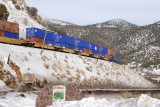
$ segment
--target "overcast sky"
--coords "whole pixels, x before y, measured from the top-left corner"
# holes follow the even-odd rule
[[[108,20],[121,18],[130,22],[134,24],[141,25],[145,25],[155,23],[156,21],[160,21],[160,0],[25,0],[28,6],[37,7],[39,15],[53,19],[57,19],[69,22],[80,25],[87,25],[89,24],[100,23]]]

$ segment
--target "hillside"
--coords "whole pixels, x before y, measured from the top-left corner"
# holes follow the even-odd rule
[[[158,70],[160,69],[160,65],[159,58],[160,58],[159,49],[160,44],[159,43],[160,40],[159,35],[160,31],[160,27],[158,24],[154,24],[145,26],[123,27],[104,27],[100,28],[94,27],[78,26],[71,23],[55,20],[44,18],[38,20],[42,21],[43,25],[49,21],[50,24],[53,24],[54,27],[64,32],[68,35],[77,38],[81,39],[98,44],[98,45],[113,49],[117,51],[121,56],[122,62],[124,65],[124,60],[127,53],[127,64],[131,67],[135,68],[135,62],[137,62],[138,63],[140,68],[148,68],[148,71],[153,71],[154,69]],[[25,39],[26,31],[25,33],[25,28],[30,27],[35,27],[42,28],[46,29],[42,25],[38,23],[38,21],[31,18],[26,9],[27,6],[24,0],[16,0],[18,5],[23,8],[21,10],[17,10],[13,4],[12,5],[12,0],[1,0],[0,3],[5,4],[7,8],[10,13],[9,18],[8,20],[14,22],[19,23],[20,27],[20,37]],[[114,20],[110,21],[110,22],[121,25],[128,23],[124,21],[121,19],[117,19],[119,20]]]
[[[114,88],[112,87],[121,88],[128,88],[132,87],[139,88],[150,88],[155,87],[155,85],[146,80],[141,76],[132,70],[128,68],[124,69],[125,68],[121,65],[107,61],[99,60],[92,58],[66,53],[56,52],[54,51],[44,50],[43,55],[40,55],[40,49],[26,47],[3,44],[0,44],[0,51],[4,53],[0,53],[1,70],[0,68],[1,73],[0,77],[2,81],[4,81],[8,86],[12,88],[16,88],[20,89],[22,81],[22,75],[28,73],[35,74],[35,86],[39,87],[43,87],[45,83],[64,84],[75,84],[79,85],[83,87],[90,86],[90,78],[91,76],[95,76],[95,85],[99,88]],[[10,54],[9,63],[7,63],[9,54]]]

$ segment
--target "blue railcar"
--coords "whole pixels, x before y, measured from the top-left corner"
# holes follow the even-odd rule
[[[47,30],[46,40],[56,41],[55,40],[55,36],[54,32],[48,31]]]
[[[78,49],[82,48],[85,48],[90,49],[90,43],[86,41],[78,39],[75,39],[75,46],[77,47],[81,47]]]
[[[79,50],[80,52],[84,52],[84,48],[82,47],[76,47],[76,50]]]
[[[42,40],[45,36],[46,30],[41,29],[32,27],[33,28],[26,28],[26,36],[27,38],[34,37],[41,38]],[[47,32],[46,39],[49,40],[55,41],[55,36],[54,32],[48,31]]]
[[[19,34],[7,32],[4,32],[4,37],[12,38],[17,39],[19,39]]]
[[[101,53],[108,54],[108,49],[103,47],[101,47],[100,52]]]
[[[54,41],[50,40],[45,40],[45,44],[48,45],[55,46],[56,43]]]
[[[56,45],[61,47],[64,48],[68,48],[68,44],[59,42],[57,43],[56,44]]]
[[[75,39],[72,37],[65,35],[59,34],[54,35],[56,36],[55,39],[56,42],[59,43],[64,43],[70,45],[75,45]]]
[[[119,63],[120,65],[121,63],[121,59],[118,53],[116,51],[114,57],[115,62]]]
[[[111,61],[115,61],[115,60],[114,56],[110,55],[109,54],[109,58]]]
[[[105,57],[105,53],[100,53],[101,56]]]
[[[94,50],[90,50],[90,52],[96,55],[99,55],[101,53],[98,51]]]
[[[43,39],[45,35],[45,30],[44,30],[37,28],[26,28],[26,36],[27,38],[34,37],[40,38]]]
[[[101,47],[100,51],[100,55],[104,57],[105,57],[105,54],[108,54],[108,49],[103,47]]]
[[[71,49],[75,49],[75,45],[72,45],[68,44],[68,48]]]
[[[100,51],[100,46],[97,45],[93,43],[90,43],[90,50]]]

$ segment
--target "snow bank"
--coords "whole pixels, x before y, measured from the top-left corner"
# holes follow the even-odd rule
[[[37,97],[38,96],[33,94],[27,93],[14,92],[10,92],[6,94],[3,99],[0,99],[0,107],[35,107],[35,102]]]
[[[140,97],[136,98],[127,99],[122,101],[118,101],[112,102],[108,101],[105,99],[95,99],[94,97],[86,98],[83,99],[79,101],[68,101],[62,102],[58,101],[54,102],[52,106],[49,107],[159,107],[160,105],[160,100],[147,96],[149,95],[142,94]]]
[[[83,98],[82,100],[78,101],[58,101],[54,102],[52,106],[49,107],[159,107],[160,105],[160,100],[147,96],[149,95],[143,94],[137,98],[125,99],[115,99],[111,101],[104,98],[93,98],[95,97]],[[0,107],[35,107],[35,106],[37,95],[32,94],[28,93],[13,92],[9,92],[11,93],[6,94],[3,99],[0,99]]]

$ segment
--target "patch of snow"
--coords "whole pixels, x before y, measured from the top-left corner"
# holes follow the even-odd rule
[[[35,103],[36,101],[37,95],[32,94],[28,93],[14,92],[10,92],[6,94],[3,99],[0,99],[0,107],[35,107]],[[22,95],[24,96],[21,96]]]

